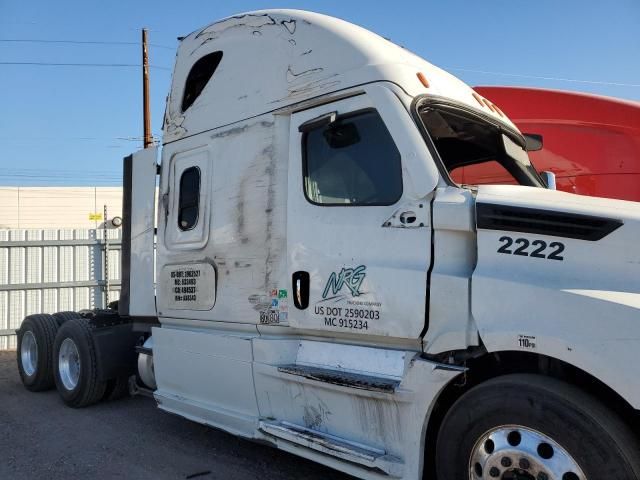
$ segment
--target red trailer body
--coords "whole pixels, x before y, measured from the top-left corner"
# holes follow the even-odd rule
[[[475,87],[478,93],[493,102],[509,116],[523,133],[543,135],[543,149],[530,152],[531,159],[539,171],[553,171],[556,175],[557,189],[585,195],[640,201],[640,103],[587,94],[552,90],[512,87]],[[509,176],[496,161],[483,164],[461,168],[453,172],[454,181],[467,184],[510,183]]]

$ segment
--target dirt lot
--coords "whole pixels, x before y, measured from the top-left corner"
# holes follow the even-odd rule
[[[345,476],[324,467],[263,445],[253,443],[163,412],[156,408],[152,398],[136,397],[109,403],[102,403],[85,409],[75,410],[65,407],[55,391],[40,393],[30,393],[23,388],[20,382],[15,361],[15,352],[0,352],[0,479],[67,479],[74,478],[109,479],[115,478],[138,479],[185,479],[196,474],[195,479],[298,479],[347,480]]]

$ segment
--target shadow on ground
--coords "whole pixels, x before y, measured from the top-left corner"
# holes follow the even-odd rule
[[[227,480],[266,479],[345,480],[349,477],[314,463],[264,445],[256,444],[160,411],[151,398],[136,397],[76,410],[64,406],[55,390],[39,393],[28,392],[20,382],[15,360],[15,352],[0,352],[0,479],[67,479],[90,478],[95,480],[116,478],[135,479],[185,479],[191,477],[200,480],[223,479]]]

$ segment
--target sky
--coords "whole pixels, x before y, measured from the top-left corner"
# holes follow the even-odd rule
[[[152,131],[160,140],[165,98],[169,88],[178,37],[232,14],[266,8],[294,8],[320,12],[356,23],[396,42],[457,76],[470,85],[518,85],[588,92],[631,100],[640,101],[640,0],[526,0],[437,0],[377,2],[370,0],[304,0],[283,2],[237,0],[233,2],[190,0],[171,2],[163,0],[113,1],[83,0],[0,0],[0,185],[26,186],[41,185],[106,186],[121,185],[122,158],[142,147],[142,103],[140,39],[142,27],[148,28],[150,45]],[[106,67],[34,65],[26,63],[110,64]]]

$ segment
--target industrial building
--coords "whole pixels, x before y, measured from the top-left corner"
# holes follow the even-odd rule
[[[8,187],[2,186],[0,190],[0,229],[90,229],[101,228],[104,220],[104,208],[106,204],[109,219],[122,216],[122,187]]]

